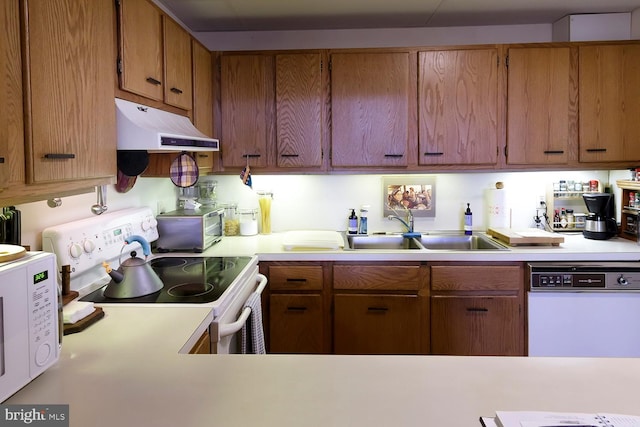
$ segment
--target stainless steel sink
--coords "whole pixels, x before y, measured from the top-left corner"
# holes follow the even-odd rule
[[[435,250],[507,250],[509,249],[489,237],[482,235],[422,235],[420,242],[426,249]]]
[[[347,235],[348,247],[351,249],[407,249],[424,249],[424,247],[420,244],[416,238],[406,238],[401,235],[354,235],[356,236]]]
[[[346,235],[347,248],[353,250],[371,249],[384,250],[439,250],[462,251],[495,250],[508,250],[508,248],[488,236],[482,235],[444,234],[423,234],[418,237],[405,237],[399,234],[392,235]]]

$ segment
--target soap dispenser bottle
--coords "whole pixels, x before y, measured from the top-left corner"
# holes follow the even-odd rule
[[[362,234],[364,235],[368,234],[367,220],[368,212],[370,206],[368,205],[362,205],[360,208],[360,218],[358,230],[358,234]]]
[[[355,209],[351,209],[351,213],[348,218],[348,233],[351,234],[357,234],[358,224],[358,217],[356,216]]]
[[[465,216],[464,223],[464,229],[465,235],[471,235],[472,233],[472,213],[470,209],[470,203],[467,203],[467,207],[465,212],[464,215]]]

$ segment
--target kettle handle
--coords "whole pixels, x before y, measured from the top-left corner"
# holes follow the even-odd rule
[[[143,237],[138,235],[131,235],[125,239],[125,243],[127,244],[131,244],[132,242],[136,242],[140,243],[142,247],[143,253],[145,256],[149,256],[151,254],[150,245],[148,241]]]

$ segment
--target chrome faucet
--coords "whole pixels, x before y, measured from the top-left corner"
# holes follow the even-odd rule
[[[406,220],[401,218],[396,210],[392,209],[395,215],[389,215],[387,219],[391,220],[395,219],[402,223],[407,229],[405,234],[414,234],[414,218],[412,213],[410,209],[405,208],[407,215]]]

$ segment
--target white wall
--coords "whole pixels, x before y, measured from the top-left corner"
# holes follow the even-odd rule
[[[274,232],[298,229],[316,229],[345,230],[350,207],[357,209],[362,203],[371,205],[369,216],[369,231],[401,231],[401,224],[383,217],[384,192],[382,179],[388,175],[265,175],[253,174],[253,189],[243,185],[237,175],[217,176],[219,202],[237,201],[240,208],[257,208],[258,204],[254,189],[271,189],[275,195],[272,205],[272,227]],[[628,178],[628,171],[567,171],[563,172],[536,172],[435,174],[436,184],[436,218],[416,218],[416,230],[461,230],[465,205],[470,202],[473,213],[475,230],[486,230],[488,223],[485,198],[486,190],[494,187],[496,181],[504,182],[512,211],[512,227],[517,228],[534,226],[533,219],[539,196],[545,194],[548,185],[561,179],[587,180],[595,178],[605,183]],[[97,200],[94,193],[62,198],[62,207],[48,208],[46,201],[18,205],[23,214],[23,244],[31,245],[33,249],[41,249],[41,233],[47,227],[91,216],[90,207]],[[125,194],[116,193],[114,186],[108,186],[107,201],[109,212],[129,207],[148,206],[155,212],[175,209],[178,191],[168,178],[140,178],[132,190]],[[419,181],[424,175],[396,175],[401,182]]]

